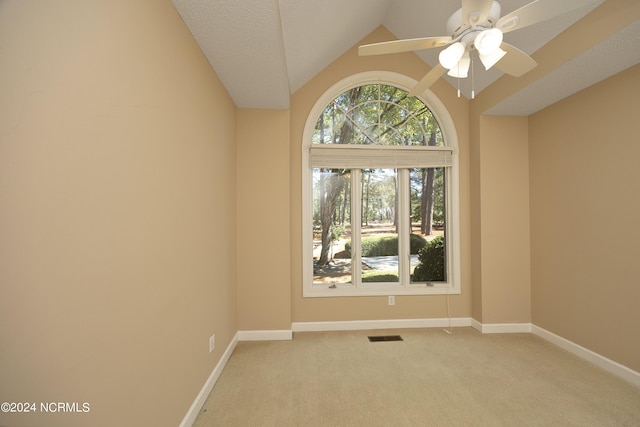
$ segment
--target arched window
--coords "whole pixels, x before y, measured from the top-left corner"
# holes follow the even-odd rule
[[[308,119],[304,134],[303,148],[303,228],[304,296],[385,295],[459,293],[458,181],[456,139],[451,119],[441,103],[431,95],[432,100],[408,96],[408,88],[413,82],[402,76],[391,73],[377,74],[364,73],[350,78],[334,86],[317,102]]]

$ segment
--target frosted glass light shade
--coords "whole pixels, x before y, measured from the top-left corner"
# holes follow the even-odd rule
[[[502,48],[498,48],[489,54],[483,55],[485,54],[479,54],[480,59],[484,66],[487,71],[500,60],[507,52],[501,49]]]
[[[465,52],[463,56],[457,64],[453,67],[450,70],[447,74],[450,76],[458,78],[468,78],[468,71],[470,67],[470,56],[469,52]]]
[[[496,28],[492,28],[481,32],[475,37],[474,41],[474,45],[480,55],[489,55],[495,50],[499,48],[503,40],[503,32]]]
[[[439,61],[442,66],[447,69],[453,68],[460,60],[463,56],[465,52],[466,48],[465,44],[461,42],[456,42],[440,52],[439,57]]]

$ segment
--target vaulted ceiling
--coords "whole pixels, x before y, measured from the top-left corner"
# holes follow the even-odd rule
[[[399,39],[447,35],[446,21],[461,6],[458,0],[172,0],[175,6],[237,106],[243,108],[288,109],[291,94],[375,29],[382,25]],[[578,91],[640,62],[640,22],[637,17],[603,39],[582,47],[580,53],[494,106],[488,114],[528,115]],[[585,0],[584,6],[556,18],[505,34],[505,41],[532,55],[573,24],[582,19],[605,0]],[[502,73],[494,69],[487,71],[479,66],[474,74],[475,93],[480,93],[501,77]],[[415,52],[430,67],[437,65],[440,48]],[[500,0],[503,15],[527,4],[532,0]],[[462,94],[468,98],[472,95],[468,78],[461,83]],[[456,79],[446,77],[455,91]],[[610,2],[629,2],[625,0],[606,0]],[[633,7],[633,13],[638,13],[638,7]]]

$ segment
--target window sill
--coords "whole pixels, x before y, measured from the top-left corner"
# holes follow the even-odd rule
[[[457,295],[461,293],[459,288],[446,284],[433,284],[433,286],[428,286],[424,284],[407,286],[369,285],[358,288],[348,285],[338,285],[334,288],[330,288],[329,285],[314,285],[310,288],[306,286],[303,290],[303,297],[350,297],[373,296],[408,295]]]

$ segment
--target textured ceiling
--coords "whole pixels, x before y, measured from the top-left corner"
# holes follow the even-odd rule
[[[238,107],[251,108],[285,109],[289,107],[289,96],[381,24],[399,39],[447,35],[446,23],[450,15],[461,6],[458,0],[298,0],[173,0],[175,6]],[[527,115],[618,72],[638,63],[640,35],[637,22],[583,53],[493,108],[491,114]],[[585,6],[553,19],[505,34],[505,41],[531,55],[602,2],[585,0]],[[501,77],[502,73],[494,69],[488,71],[476,66],[473,80],[476,95]],[[531,0],[500,0],[503,15],[527,4]],[[439,48],[416,52],[430,67],[436,65]],[[462,79],[461,84],[463,95],[469,98],[471,93],[470,79]],[[454,87],[458,80],[445,77]]]
[[[593,47],[525,88],[485,113],[492,115],[514,115],[527,116],[543,108],[630,67],[640,62],[640,50],[637,46],[640,42],[640,20],[635,22],[609,38]]]

